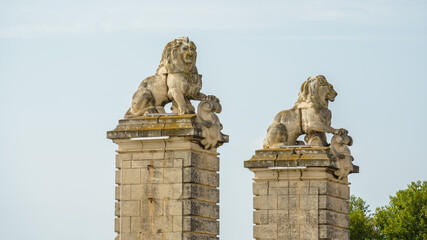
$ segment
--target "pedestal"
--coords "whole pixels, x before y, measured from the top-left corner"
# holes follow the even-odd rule
[[[196,114],[191,115],[150,117],[143,117],[127,120],[120,120],[116,129],[107,133],[107,137],[118,145],[116,160],[116,208],[115,230],[117,234],[116,240],[160,239],[165,240],[215,240],[219,232],[219,205],[219,173],[219,159],[216,147],[205,149],[199,143],[203,139],[202,130],[196,123]],[[226,135],[219,144],[229,141]]]
[[[291,240],[304,239],[309,240],[330,239],[345,240],[349,239],[349,205],[347,201],[349,197],[349,183],[346,177],[339,181],[334,173],[337,168],[337,163],[330,151],[329,147],[312,148],[308,147],[288,147],[290,148],[257,150],[255,155],[249,160],[244,162],[244,166],[254,172],[253,192],[254,196],[253,201],[254,212],[253,217],[254,224],[253,235],[254,239],[270,239]],[[358,172],[358,167],[354,166],[353,172]]]

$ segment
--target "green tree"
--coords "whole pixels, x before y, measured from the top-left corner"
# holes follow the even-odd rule
[[[376,239],[375,235],[374,223],[369,210],[368,209],[369,205],[362,199],[353,195],[351,195],[349,203],[350,203],[350,211],[349,215],[350,219],[350,239],[355,240]]]
[[[397,240],[405,239],[416,240],[427,240],[427,181],[418,181],[410,183],[407,189],[398,191],[396,196],[391,196],[389,205],[376,209],[376,213],[374,218],[376,227],[384,239]]]

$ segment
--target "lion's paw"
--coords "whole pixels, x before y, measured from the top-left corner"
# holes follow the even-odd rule
[[[206,101],[219,102],[219,100],[216,96],[212,95],[208,95],[202,100]]]
[[[345,129],[341,128],[340,129],[336,129],[334,132],[334,135],[338,135],[342,136],[343,135],[347,135],[348,133],[349,132]]]

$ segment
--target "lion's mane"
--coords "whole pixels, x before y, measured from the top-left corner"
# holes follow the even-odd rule
[[[162,55],[160,63],[156,72],[156,75],[169,74],[167,73],[174,72],[187,72],[189,71],[184,70],[181,65],[176,63],[177,59],[180,56],[177,56],[176,51],[181,47],[183,43],[187,43],[190,44],[190,47],[195,53],[197,57],[196,46],[193,41],[190,41],[188,37],[182,37],[177,39],[176,39],[169,42],[165,47],[162,53]],[[197,74],[198,73],[197,68],[194,61],[193,66],[189,72],[195,74]]]
[[[331,84],[327,82],[326,78],[322,75],[318,75],[313,77],[309,77],[301,86],[300,91],[298,95],[298,98],[293,108],[308,108],[312,107],[319,108],[328,108],[328,101],[333,101],[333,99],[324,99],[324,95],[332,94],[336,94]],[[328,88],[319,88],[325,86]],[[322,91],[326,91],[322,95]]]

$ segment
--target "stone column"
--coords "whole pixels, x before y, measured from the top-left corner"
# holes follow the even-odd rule
[[[253,201],[254,212],[253,217],[254,227],[252,236],[256,239],[284,239],[296,240],[300,239],[311,240],[328,239],[345,240],[349,239],[349,206],[347,201],[349,197],[349,183],[346,176],[340,180],[333,174],[337,169],[337,163],[329,147],[298,147],[294,146],[280,149],[267,149],[257,150],[255,155],[249,160],[244,162],[244,166],[254,172],[253,192],[254,196]],[[354,165],[353,172],[358,172],[358,167]]]
[[[116,160],[116,208],[115,230],[117,234],[116,240],[149,240],[153,239],[172,240],[211,240],[218,239],[219,229],[219,189],[219,160],[216,146],[206,150],[200,143],[203,139],[201,127],[196,123],[197,116],[193,114],[177,116],[140,117],[128,120],[120,120],[116,129],[107,133],[107,137],[118,145]],[[228,141],[228,136],[224,135],[217,146]]]

